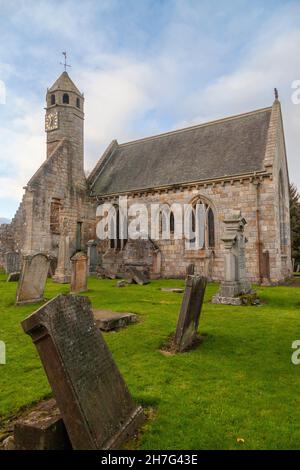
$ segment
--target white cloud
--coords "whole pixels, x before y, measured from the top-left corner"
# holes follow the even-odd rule
[[[72,69],[71,76],[85,94],[85,121],[86,167],[91,169],[104,149],[112,139],[117,138],[120,142],[179,127],[271,105],[273,98],[273,88],[278,87],[282,103],[291,178],[300,188],[300,169],[298,164],[300,105],[293,105],[291,101],[291,83],[300,78],[300,72],[297,59],[299,54],[300,29],[295,20],[300,14],[300,4],[289,4],[269,15],[268,21],[257,25],[262,11],[254,10],[240,20],[233,16],[230,24],[226,24],[227,42],[210,30],[215,19],[222,22],[222,10],[213,18],[208,16],[207,4],[200,8],[198,3],[174,2],[175,7],[157,42],[154,37],[152,43],[142,56],[134,55],[133,50],[119,48],[113,43],[108,51],[103,45],[108,43],[107,32],[111,29],[109,38],[117,39],[117,34],[111,26],[102,24],[105,32],[101,34],[101,24],[97,30],[88,27],[93,17],[95,2],[88,2],[86,9],[78,2],[73,9],[68,1],[63,1],[57,10],[49,3],[34,3],[35,9],[25,9],[25,2],[20,2],[22,7],[13,19],[15,28],[22,28],[27,20],[29,27],[40,31],[43,27],[50,38],[58,34],[61,44],[66,41],[84,56]],[[0,165],[2,169],[0,177],[0,197],[21,198],[22,188],[45,158],[45,149],[43,96],[35,96],[35,100],[15,98],[12,104],[16,111],[0,128]],[[231,55],[239,41],[242,46],[242,52],[234,61]],[[19,73],[11,66],[6,66],[1,69],[8,75]],[[35,56],[44,54],[43,46],[37,44]],[[112,2],[103,2],[103,10],[111,8]],[[254,38],[251,28],[256,24],[257,30]],[[15,41],[11,43],[15,51],[19,42]],[[245,42],[244,32],[250,40]],[[129,31],[122,31],[121,38]]]

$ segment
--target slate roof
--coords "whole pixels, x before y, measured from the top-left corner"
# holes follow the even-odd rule
[[[268,130],[272,107],[248,113],[155,136],[119,145],[115,149],[101,168],[101,165],[92,185],[92,193],[96,195],[103,195],[139,189],[143,189],[175,184],[185,183],[236,175],[263,170],[263,163],[267,141]]]
[[[53,85],[49,88],[48,92],[54,92],[59,90],[64,91],[70,91],[75,93],[81,95],[81,93],[76,86],[66,71],[64,71],[58,78]]]

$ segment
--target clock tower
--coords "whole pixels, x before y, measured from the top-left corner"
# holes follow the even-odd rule
[[[83,138],[84,122],[84,96],[78,89],[73,82],[65,70],[52,86],[47,90],[46,101],[45,130],[47,134],[47,159],[49,157],[57,145],[64,139],[68,140],[72,149],[72,157],[73,163],[78,172],[83,172],[84,144]]]

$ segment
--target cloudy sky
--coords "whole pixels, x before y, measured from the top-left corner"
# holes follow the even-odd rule
[[[45,158],[44,108],[46,88],[50,86],[61,72],[62,51],[67,50],[72,67],[69,71],[72,78],[85,95],[85,168],[90,170],[113,137],[120,142],[271,105],[273,101],[273,88],[278,87],[283,110],[289,165],[290,179],[300,187],[299,145],[300,141],[300,105],[292,102],[292,83],[300,78],[300,1],[267,0],[24,0],[0,0],[0,103],[3,102],[5,83],[6,97],[5,104],[0,104],[0,217],[13,217],[23,193],[23,187]]]

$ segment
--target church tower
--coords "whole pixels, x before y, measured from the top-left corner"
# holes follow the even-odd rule
[[[84,97],[73,82],[65,70],[52,86],[47,90],[46,103],[45,130],[47,134],[47,159],[62,139],[68,139],[72,150],[72,161],[73,173],[79,175],[84,175]]]

